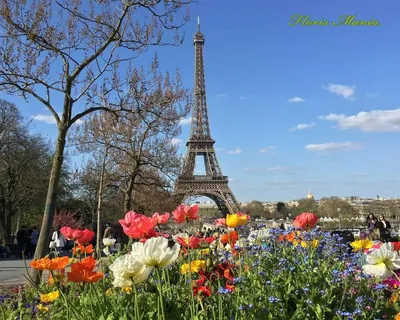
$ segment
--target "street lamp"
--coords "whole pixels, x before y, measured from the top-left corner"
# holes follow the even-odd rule
[[[338,215],[339,227],[339,231],[341,228],[341,208],[337,208]]]

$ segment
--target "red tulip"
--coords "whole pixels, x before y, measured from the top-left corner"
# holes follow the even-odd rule
[[[160,214],[156,212],[155,214],[151,217],[157,221],[157,224],[164,224],[168,223],[168,221],[170,217],[170,213],[166,213],[162,215],[160,215]]]
[[[78,243],[79,244],[86,244],[90,243],[93,239],[94,235],[94,232],[88,229],[82,230],[80,236],[76,238],[76,240]]]
[[[195,220],[199,218],[198,213],[198,205],[192,205],[190,206],[182,204],[177,207],[175,211],[172,212],[175,222],[179,223],[183,223],[188,221]]]
[[[316,215],[312,213],[304,212],[295,218],[295,219],[293,223],[294,227],[298,228],[307,229],[312,229],[315,225],[317,223],[318,219],[317,215]]]
[[[177,237],[176,241],[183,247],[187,248],[188,247],[192,249],[196,249],[199,248],[200,244],[203,240],[202,238],[192,236],[189,238],[185,238]]]
[[[77,229],[73,229],[67,226],[68,227],[62,227],[60,230],[60,231],[66,239],[70,240],[74,240],[80,237],[82,232],[82,230]]]

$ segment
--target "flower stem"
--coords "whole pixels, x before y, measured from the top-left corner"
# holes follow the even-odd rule
[[[156,270],[158,282],[158,288],[160,301],[161,307],[162,319],[165,320],[166,320],[164,306],[163,299],[162,288],[160,272],[158,267],[156,267]]]
[[[135,307],[134,305],[135,309],[135,315],[137,318],[139,320],[141,319],[140,313],[138,305],[138,295],[137,290],[135,284],[133,284],[134,291],[135,297],[134,301]]]

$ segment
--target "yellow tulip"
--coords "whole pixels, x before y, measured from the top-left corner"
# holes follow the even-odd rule
[[[191,267],[190,269],[191,273],[197,273],[201,270],[206,270],[206,262],[203,260],[196,260],[191,262]],[[183,264],[181,267],[181,274],[185,274],[189,272],[189,264]]]
[[[39,311],[48,312],[49,310],[49,308],[48,307],[41,304],[39,304],[38,303],[37,308]]]
[[[227,226],[231,228],[235,228],[239,226],[245,225],[247,222],[247,217],[244,215],[239,215],[236,213],[234,214],[228,214],[226,217],[226,222]]]
[[[47,303],[51,302],[55,300],[59,297],[59,291],[57,290],[58,291],[54,291],[47,294],[41,294],[40,297],[41,301],[45,303]]]
[[[357,250],[364,251],[365,249],[369,249],[373,246],[373,242],[372,241],[367,239],[362,239],[364,240],[358,240],[350,243],[350,244],[354,249],[354,251],[359,251]]]

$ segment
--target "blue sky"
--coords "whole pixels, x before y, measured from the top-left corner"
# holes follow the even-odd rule
[[[393,0],[380,1],[372,0],[331,1],[321,0],[259,0],[250,2],[221,0],[201,0],[191,7],[192,20],[184,29],[187,38],[181,47],[165,47],[157,50],[163,69],[173,71],[178,67],[186,86],[193,88],[194,52],[192,41],[196,28],[196,15],[201,16],[201,28],[206,40],[204,51],[207,95],[212,137],[216,140],[217,154],[223,173],[231,179],[230,186],[239,201],[261,200],[268,201],[304,198],[310,188],[316,198],[333,195],[342,196],[358,195],[364,197],[398,197],[400,184],[397,175],[400,169],[398,142],[400,135],[400,78],[400,45],[398,40],[400,2]],[[287,26],[293,14],[310,15],[310,20],[323,20],[336,21],[340,15],[357,15],[357,20],[379,20],[380,27],[320,26]],[[56,134],[56,125],[46,123],[47,118],[39,115],[48,115],[43,106],[32,100],[29,105],[13,96],[12,100],[22,107],[23,114],[28,117],[36,116],[34,131],[41,132],[53,138]],[[181,153],[185,152],[184,142],[189,138],[190,124],[182,124]],[[144,63],[152,56],[150,52],[137,63]]]

